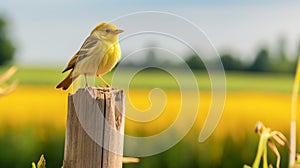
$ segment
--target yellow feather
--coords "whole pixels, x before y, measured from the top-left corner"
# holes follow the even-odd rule
[[[107,22],[103,22],[101,23],[94,28],[91,33],[92,34],[96,31],[98,30],[105,25],[109,24]]]

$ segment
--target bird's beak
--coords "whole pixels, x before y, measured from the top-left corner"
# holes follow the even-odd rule
[[[118,29],[114,31],[115,34],[119,34],[123,32],[124,32],[124,30]]]

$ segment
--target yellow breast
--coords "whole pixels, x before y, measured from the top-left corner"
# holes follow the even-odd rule
[[[118,43],[116,43],[111,47],[110,47],[106,53],[101,61],[100,61],[97,72],[97,75],[102,75],[112,70],[119,60],[120,60],[121,56],[121,51],[120,47]]]

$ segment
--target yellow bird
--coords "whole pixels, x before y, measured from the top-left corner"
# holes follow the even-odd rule
[[[103,83],[108,87],[110,86],[101,76],[112,70],[112,69],[121,58],[121,50],[118,41],[118,35],[124,31],[119,29],[111,23],[103,22],[94,28],[83,44],[80,49],[72,58],[69,62],[67,66],[62,72],[63,73],[67,71],[71,70],[68,76],[61,82],[56,86],[57,89],[61,88],[64,90],[68,89],[74,80],[80,75],[84,75],[86,84],[88,86],[86,75],[90,76],[94,75],[98,76]]]

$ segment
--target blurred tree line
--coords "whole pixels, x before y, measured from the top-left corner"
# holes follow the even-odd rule
[[[224,53],[220,54],[221,61],[225,70],[230,71],[238,71],[261,72],[274,72],[291,73],[295,72],[297,60],[297,56],[293,58],[288,56],[285,51],[285,40],[282,38],[280,38],[278,48],[276,52],[271,53],[269,49],[265,47],[263,47],[257,51],[253,61],[249,63],[246,63],[240,60],[239,57],[230,53]],[[192,70],[205,70],[205,66],[200,58],[197,54],[193,53],[186,57],[186,62]],[[299,44],[298,53],[300,52],[300,46]]]
[[[235,55],[229,52],[220,54],[220,58],[224,68],[227,71],[236,71],[259,72],[264,72],[287,73],[294,73],[296,68],[296,62],[297,64],[296,58],[299,56],[293,57],[289,55],[285,52],[285,41],[282,37],[278,42],[278,46],[276,50],[270,50],[266,47],[260,48],[253,57],[255,58],[251,61],[247,60],[242,61],[238,55]],[[146,53],[143,54],[143,58],[144,58],[142,62],[138,62],[134,59],[130,62],[122,64],[127,67],[153,66],[158,65],[162,65],[162,67],[167,67],[165,66],[176,68],[181,68],[180,63],[175,63],[171,61],[173,60],[167,61],[159,58],[166,58],[159,56],[163,54],[158,52],[153,48],[149,47]],[[185,63],[193,70],[207,70],[200,56],[199,56],[195,52],[185,55]],[[208,61],[212,62],[217,60],[212,59]],[[300,50],[300,44],[299,46],[298,53]]]
[[[9,38],[8,33],[7,23],[5,19],[2,17],[0,17],[0,66],[8,63],[13,60],[13,57],[15,52],[15,48],[13,44]]]
[[[239,71],[260,72],[277,72],[292,73],[295,71],[296,65],[296,59],[288,59],[286,55],[279,55],[279,57],[270,54],[270,51],[266,48],[262,48],[256,53],[254,61],[249,64],[243,62],[236,56],[229,53],[224,53],[220,55],[221,61],[225,70],[230,71]],[[187,57],[186,62],[192,70],[205,70],[205,68],[204,64],[198,55],[194,54],[192,54]]]
[[[286,46],[285,38],[279,38],[278,43],[277,49],[271,50],[266,47],[261,47],[256,53],[253,60],[242,61],[238,55],[235,55],[229,52],[220,54],[220,58],[224,68],[227,71],[236,71],[259,72],[264,72],[287,73],[294,73],[296,68],[296,63],[297,63],[296,59],[298,56],[293,57],[287,54],[285,50]],[[143,56],[144,56],[143,62],[136,62],[136,60],[132,60],[132,61],[125,64],[125,66],[130,67],[134,67],[134,66],[138,67],[142,65],[144,66],[148,65],[149,66],[161,65],[164,67],[168,66],[169,67],[180,68],[180,64],[172,62],[172,60],[168,61],[159,58],[165,58],[166,54],[164,57],[161,57],[162,53],[160,53],[150,46],[147,51]],[[207,70],[200,56],[199,56],[195,52],[185,55],[185,63],[193,70]],[[298,53],[300,52],[300,46],[299,44]],[[212,59],[211,59],[210,62],[217,61]]]

